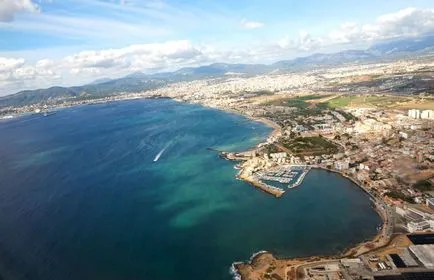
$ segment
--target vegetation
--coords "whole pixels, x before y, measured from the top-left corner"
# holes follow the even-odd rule
[[[281,152],[275,145],[271,144],[267,145],[265,147],[265,152],[268,154],[272,153],[276,153]]]
[[[321,99],[331,96],[329,95],[306,95],[304,96],[299,96],[292,98],[288,98],[276,100],[266,103],[265,105],[286,106],[291,107],[295,107],[299,109],[305,109],[313,105],[307,101]]]
[[[330,154],[334,154],[339,152],[339,148],[334,144],[326,139],[322,137],[298,137],[298,138],[287,140],[282,140],[281,145],[290,150],[294,154],[301,156],[315,155]]]
[[[350,113],[343,111],[339,111],[341,110],[337,111],[348,121],[354,120],[355,121],[358,119]]]
[[[409,203],[414,203],[413,199],[410,197],[406,196],[400,192],[398,191],[389,191],[386,195],[392,198],[399,199],[403,200]]]
[[[413,188],[419,191],[423,192],[430,191],[434,190],[434,187],[430,181],[426,180],[422,180],[420,181],[419,181],[413,185]]]
[[[379,95],[365,94],[363,95],[345,95],[339,96],[324,102],[328,107],[333,109],[337,108],[352,107],[373,107],[388,108],[393,107],[399,103],[406,102],[410,101],[412,99],[408,97],[403,97],[384,95]]]
[[[330,94],[326,95],[322,94],[324,95],[308,95],[296,97],[297,99],[302,100],[314,100],[326,98],[331,96]]]

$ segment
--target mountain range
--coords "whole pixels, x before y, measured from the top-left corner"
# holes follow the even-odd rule
[[[125,77],[117,79],[101,79],[87,85],[71,87],[51,87],[47,89],[28,90],[5,96],[0,98],[0,109],[9,106],[20,106],[38,103],[52,99],[88,99],[114,95],[124,92],[136,92],[160,87],[174,82],[210,78],[222,77],[231,73],[241,73],[245,75],[254,75],[275,72],[284,72],[310,69],[352,63],[376,61],[427,52],[434,52],[434,35],[415,39],[408,39],[396,40],[375,44],[366,50],[348,50],[330,54],[319,53],[304,57],[280,61],[270,65],[258,64],[237,64],[219,63],[203,66],[182,68],[176,71],[151,74],[146,74],[141,72],[133,73]]]

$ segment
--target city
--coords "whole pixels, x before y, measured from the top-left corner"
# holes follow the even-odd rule
[[[291,195],[290,188],[282,187],[282,183],[298,186],[305,176],[290,170],[294,166],[301,166],[324,169],[339,173],[353,181],[369,194],[384,223],[376,238],[364,243],[344,254],[342,258],[315,258],[288,260],[280,260],[267,253],[256,256],[250,264],[236,263],[236,274],[249,279],[382,279],[390,275],[433,271],[434,245],[409,241],[420,237],[406,236],[405,232],[418,233],[434,229],[434,115],[433,78],[434,56],[419,59],[393,61],[386,63],[348,66],[296,73],[248,76],[238,73],[228,73],[227,77],[175,83],[157,89],[90,100],[57,100],[21,107],[10,107],[2,109],[3,118],[12,118],[14,114],[26,112],[53,111],[60,107],[141,98],[171,98],[182,102],[196,103],[253,118],[272,126],[274,131],[266,141],[252,150],[241,153],[223,153],[224,158],[239,161],[239,178],[274,196]],[[409,80],[413,87],[405,86],[405,92],[396,93],[396,89]],[[415,79],[423,80],[425,83],[414,83]]]

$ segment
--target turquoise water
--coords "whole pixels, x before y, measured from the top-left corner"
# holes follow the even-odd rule
[[[351,182],[335,174],[320,170],[311,170],[302,185],[288,192],[280,200],[265,194],[242,182],[235,179],[234,163],[222,160],[207,148],[243,150],[256,144],[266,137],[271,130],[260,123],[248,121],[242,117],[193,105],[183,104],[168,100],[138,100],[132,101],[68,108],[48,117],[29,116],[0,123],[0,273],[4,279],[219,279],[231,279],[228,271],[232,261],[248,259],[255,251],[267,250],[286,257],[333,254],[373,236],[380,221],[367,196]],[[156,155],[163,150],[160,160],[153,162]]]

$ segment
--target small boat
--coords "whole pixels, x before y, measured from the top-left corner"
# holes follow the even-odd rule
[[[45,117],[50,116],[56,114],[56,112],[52,112],[46,111],[48,112],[44,112],[43,115]]]

